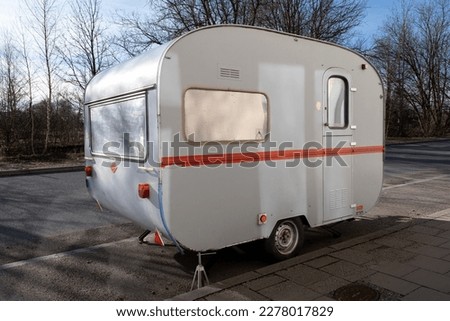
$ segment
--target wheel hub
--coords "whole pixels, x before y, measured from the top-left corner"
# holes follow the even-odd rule
[[[277,231],[275,240],[275,244],[279,252],[283,254],[289,254],[294,251],[297,245],[298,241],[298,234],[297,227],[292,222],[287,222],[281,225],[280,225]]]

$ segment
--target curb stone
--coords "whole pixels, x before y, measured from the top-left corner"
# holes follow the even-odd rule
[[[77,166],[56,167],[48,168],[38,168],[30,169],[12,170],[0,171],[0,177],[25,176],[23,175],[37,175],[44,174],[61,173],[68,172],[83,171],[85,166],[83,165],[79,165]]]

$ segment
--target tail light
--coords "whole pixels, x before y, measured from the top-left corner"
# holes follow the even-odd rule
[[[93,166],[85,166],[85,171],[86,177],[92,177],[93,173]]]
[[[138,184],[138,193],[139,197],[145,199],[150,197],[150,185],[148,184]]]

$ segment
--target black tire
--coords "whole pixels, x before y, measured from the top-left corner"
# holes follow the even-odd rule
[[[265,250],[272,258],[279,261],[294,257],[300,252],[304,242],[304,227],[299,217],[279,221],[274,228],[269,238],[265,240]]]

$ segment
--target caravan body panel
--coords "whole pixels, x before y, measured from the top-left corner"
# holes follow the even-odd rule
[[[127,174],[129,182],[99,167],[98,162],[107,159],[108,155],[92,152],[92,134],[99,130],[91,127],[87,118],[86,156],[95,160],[96,177],[88,178],[91,194],[102,205],[120,212],[149,229],[156,228],[183,246],[196,251],[211,250],[268,237],[279,220],[301,216],[303,221],[313,227],[348,219],[364,213],[375,205],[381,190],[383,174],[383,90],[380,77],[368,61],[350,50],[328,43],[258,28],[227,25],[205,28],[189,33],[167,44],[95,77],[86,93],[87,114],[92,113],[97,101],[141,91],[146,93],[146,146],[141,158],[136,156],[129,168],[118,168]],[[153,189],[149,201],[136,196],[136,183],[148,181]],[[103,91],[113,77],[118,84],[115,89]],[[267,222],[257,222],[261,214],[267,214]],[[119,83],[129,79],[134,85]],[[138,80],[132,77],[134,72],[138,75]]]

